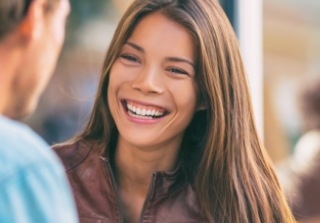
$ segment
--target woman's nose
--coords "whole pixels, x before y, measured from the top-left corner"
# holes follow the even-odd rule
[[[161,94],[163,92],[162,77],[161,73],[158,69],[152,68],[146,68],[141,71],[141,73],[133,80],[132,85],[132,87],[137,90],[144,94],[148,94],[153,93]]]

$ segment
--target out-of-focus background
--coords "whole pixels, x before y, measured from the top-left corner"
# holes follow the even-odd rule
[[[300,88],[309,78],[320,75],[320,1],[316,0],[268,0],[249,2],[251,6],[246,8],[246,0],[225,0],[220,2],[228,14],[240,39],[246,40],[248,35],[255,34],[256,42],[261,45],[261,51],[256,51],[246,59],[247,69],[252,71],[249,78],[256,113],[259,130],[271,157],[274,162],[279,162],[292,152],[297,141],[304,131],[301,118],[297,104],[297,94]],[[59,143],[70,138],[82,129],[91,110],[105,53],[118,21],[120,17],[130,0],[71,0],[72,11],[69,18],[65,45],[54,76],[42,98],[36,113],[25,121],[51,144]],[[261,21],[246,29],[241,24],[241,17],[243,21],[250,20]],[[239,44],[244,54],[249,54],[254,45]],[[258,2],[257,8],[252,8]],[[251,18],[252,14],[256,19]],[[256,68],[254,72],[251,68]]]
[[[265,143],[268,150],[272,151],[271,154],[274,161],[280,161],[293,151],[298,140],[305,130],[301,112],[298,105],[300,89],[304,87],[311,80],[320,75],[320,1],[314,0],[284,0],[280,1],[272,0],[264,0],[263,5],[263,39],[264,70],[263,74],[264,78],[264,109]]]

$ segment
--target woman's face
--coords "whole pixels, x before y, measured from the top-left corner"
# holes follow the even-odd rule
[[[119,140],[127,144],[140,147],[172,147],[179,148],[185,129],[190,123],[197,108],[197,89],[195,67],[194,43],[191,36],[182,26],[168,19],[160,13],[154,13],[147,16],[141,20],[128,40],[124,45],[118,57],[111,68],[108,90],[108,104],[113,118],[119,132]]]

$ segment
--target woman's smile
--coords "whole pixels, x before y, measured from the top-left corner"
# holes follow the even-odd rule
[[[129,120],[135,120],[139,119],[144,120],[156,120],[161,118],[165,116],[170,113],[165,109],[160,107],[161,106],[157,106],[147,103],[143,102],[139,102],[131,100],[121,100],[121,103],[123,108],[125,112],[131,119]],[[151,123],[153,122],[148,122]]]

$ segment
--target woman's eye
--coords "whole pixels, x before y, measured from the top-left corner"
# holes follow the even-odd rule
[[[139,62],[137,58],[135,56],[127,54],[124,54],[120,55],[121,58],[127,61],[137,63],[135,62]]]
[[[169,72],[177,74],[182,74],[187,75],[189,74],[185,71],[179,68],[171,68],[167,70],[169,71]]]

